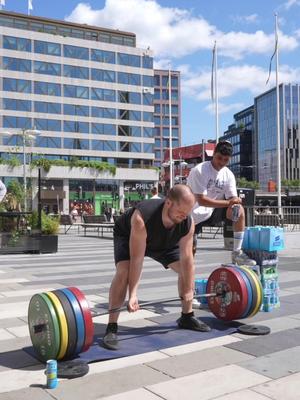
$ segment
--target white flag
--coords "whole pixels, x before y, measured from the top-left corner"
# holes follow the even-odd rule
[[[275,34],[275,46],[274,51],[271,57],[269,67],[269,72],[268,77],[266,82],[266,86],[267,85],[270,79],[272,68],[272,63],[273,59],[277,52],[278,48],[278,36],[277,27],[276,25]]]
[[[211,100],[214,101],[215,99],[215,84],[214,79],[216,64],[216,42],[215,40],[214,46],[212,52],[212,59],[211,76]]]
[[[32,0],[28,0],[28,10],[33,10]]]
[[[2,8],[3,7],[5,6],[5,0],[0,0],[0,4]]]

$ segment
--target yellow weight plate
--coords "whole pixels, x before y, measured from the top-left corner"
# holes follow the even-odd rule
[[[259,279],[257,275],[251,268],[245,267],[243,268],[247,268],[247,270],[251,275],[252,276],[255,283],[256,288],[257,292],[257,302],[255,307],[253,311],[249,316],[249,318],[255,316],[256,314],[259,310],[261,306],[263,298],[263,293],[261,284]]]
[[[58,317],[60,328],[61,340],[61,344],[59,353],[57,359],[61,359],[65,356],[68,344],[68,327],[66,317],[62,306],[57,296],[52,292],[48,292],[45,294],[49,297],[53,304],[55,308]]]

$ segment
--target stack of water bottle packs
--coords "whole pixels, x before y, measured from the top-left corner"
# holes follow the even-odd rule
[[[257,264],[256,272],[259,273],[263,289],[263,301],[261,310],[264,311],[269,312],[280,306],[279,295],[278,270],[278,251],[284,249],[284,245],[283,228],[268,226],[256,226],[246,228],[243,244],[243,248],[244,250],[250,258],[255,260]]]

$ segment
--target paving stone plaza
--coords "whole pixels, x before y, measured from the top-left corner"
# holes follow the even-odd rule
[[[286,233],[286,249],[280,253],[280,308],[269,313],[261,312],[245,323],[257,323],[271,327],[271,335],[258,337],[246,336],[236,333],[198,342],[122,358],[89,364],[90,369],[88,375],[74,380],[59,380],[58,388],[51,390],[45,388],[46,378],[44,372],[45,367],[22,349],[31,344],[27,324],[27,311],[29,300],[33,294],[75,285],[84,292],[91,306],[102,304],[106,308],[110,283],[114,270],[112,239],[85,237],[75,230],[59,236],[59,253],[52,255],[2,255],[0,270],[0,382],[0,399],[71,400],[78,399],[93,400],[106,398],[111,400],[136,399],[178,399],[261,400],[273,399],[298,400],[300,389],[300,279],[299,260],[300,252],[297,240],[297,232]],[[165,271],[161,266],[150,259],[146,258],[139,293],[140,302],[177,296],[177,276],[170,271]],[[223,249],[223,239],[220,235],[215,239],[199,239],[199,248],[196,258],[197,277],[207,277],[213,269],[230,260],[230,252]],[[124,312],[120,318],[120,328],[154,326],[158,316],[168,321],[176,320],[180,314],[179,302],[161,306],[157,306],[131,314]],[[106,316],[94,318],[96,335],[101,336],[105,330]],[[206,310],[196,310],[197,316],[210,316]]]

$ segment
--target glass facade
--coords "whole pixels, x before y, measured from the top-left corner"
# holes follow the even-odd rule
[[[172,148],[175,148],[181,146],[181,125],[180,102],[180,73],[177,71],[171,71],[171,111],[169,108],[170,101],[169,100],[169,71],[163,70],[156,70],[153,81],[154,85],[154,114],[153,119],[155,127],[154,135],[155,139],[154,149],[155,157],[155,166],[160,167],[163,161],[165,151],[169,149],[170,123],[170,113],[171,115]],[[146,114],[145,118],[151,118],[151,116]]]
[[[282,179],[294,180],[299,178],[299,119],[300,121],[299,103],[300,89],[298,84],[282,84],[279,88],[280,128],[280,143],[281,175]],[[272,180],[276,182],[277,176],[277,139],[276,116],[276,90],[275,88],[259,96],[255,99],[256,115],[256,129],[257,133],[256,138],[257,160],[259,179],[263,187],[267,187],[268,181]]]

